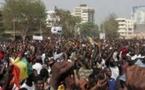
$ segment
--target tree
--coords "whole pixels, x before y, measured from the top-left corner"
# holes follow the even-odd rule
[[[116,20],[115,21],[116,16],[113,14],[111,14],[105,21],[101,26],[102,32],[105,32],[106,36],[106,38],[110,39],[114,39],[119,37],[118,30],[117,32],[118,28],[118,24]]]
[[[4,24],[5,28],[9,30],[13,30],[16,35],[16,32],[21,32],[21,34],[19,35],[21,35],[24,40],[25,38],[26,37],[28,33],[38,31],[41,27],[41,26],[45,24],[46,15],[47,15],[45,11],[46,11],[45,9],[45,5],[39,0],[5,0],[5,2],[2,9],[2,13],[4,18]],[[14,37],[16,36],[14,34]]]
[[[63,30],[63,33],[64,37],[74,37],[76,31],[74,30],[76,30],[75,26],[79,23],[80,23],[81,19],[79,17],[73,16],[71,15],[70,11],[66,11],[61,9],[56,8],[55,11],[56,11],[56,15],[59,16],[60,20],[57,24],[61,26],[62,26]]]
[[[86,37],[87,36],[91,36],[95,37],[98,36],[99,33],[98,26],[93,23],[89,22],[85,22],[87,23],[82,23],[80,26],[80,30],[81,36]]]
[[[2,12],[0,10],[0,33],[1,35],[4,30],[3,21],[3,19]]]

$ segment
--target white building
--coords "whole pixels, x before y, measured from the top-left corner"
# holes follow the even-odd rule
[[[81,4],[80,6],[76,7],[73,11],[72,15],[75,16],[77,16],[81,18],[81,23],[89,22],[93,22],[94,24],[94,16],[95,10],[89,7],[85,4]]]
[[[132,15],[133,13],[132,18],[134,20],[136,24],[145,24],[145,6],[135,6],[137,7],[133,7],[133,12]]]
[[[135,33],[136,38],[145,39],[145,6],[135,6],[134,8],[133,6],[132,18],[135,22],[135,31],[134,29]]]
[[[117,18],[116,20],[118,23],[118,31],[120,35],[120,39],[121,38],[129,39],[134,37],[134,21],[130,19],[122,18]]]
[[[47,27],[51,27],[56,25],[58,23],[55,23],[61,19],[57,16],[56,17],[56,12],[52,10],[53,11],[47,11],[47,20],[46,18]]]

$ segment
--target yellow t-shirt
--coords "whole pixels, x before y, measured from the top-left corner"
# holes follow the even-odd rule
[[[65,90],[65,88],[63,84],[59,85],[57,90]]]

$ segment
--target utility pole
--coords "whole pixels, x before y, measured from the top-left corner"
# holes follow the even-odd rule
[[[16,19],[15,18],[12,20],[13,24],[13,31],[14,35],[13,38],[15,41],[16,37],[16,30],[15,25]]]
[[[41,19],[40,20],[40,34],[42,37],[42,30]]]

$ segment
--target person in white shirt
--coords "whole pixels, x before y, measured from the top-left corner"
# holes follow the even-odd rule
[[[21,86],[20,88],[22,89],[26,88],[24,89],[31,90],[35,90],[34,79],[35,79],[33,74],[29,75],[29,76]]]
[[[32,86],[28,86],[25,82],[21,87],[21,89],[24,88],[28,90],[35,90],[35,86],[34,85]]]
[[[45,62],[46,54],[44,52],[41,56],[41,58],[44,65]]]
[[[36,70],[38,75],[39,75],[41,70],[43,67],[41,61],[42,60],[40,60],[36,61],[36,63],[31,67],[35,70]]]

